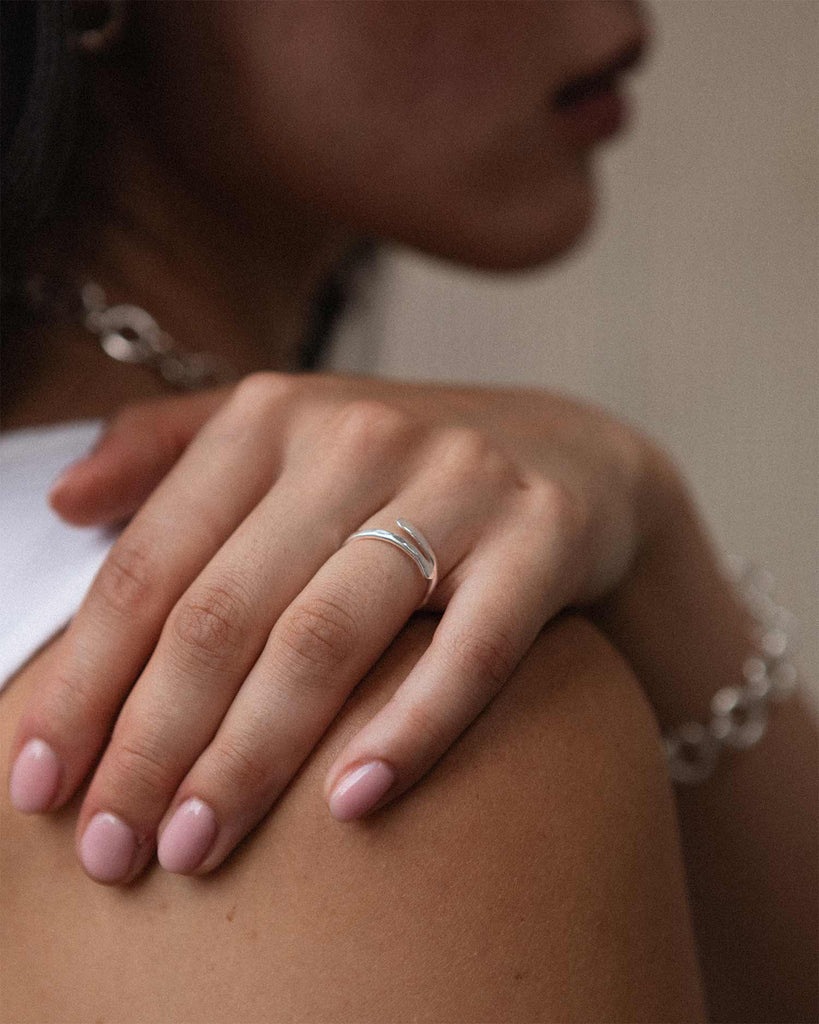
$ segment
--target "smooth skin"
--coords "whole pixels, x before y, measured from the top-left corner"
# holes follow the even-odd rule
[[[638,549],[664,519],[654,491],[660,457],[647,440],[596,410],[546,393],[438,387],[432,402],[427,388],[361,379],[269,374],[248,378],[222,403],[116,543],[67,632],[60,659],[24,711],[12,753],[24,763],[32,740],[54,752],[57,769],[40,791],[41,805],[14,800],[25,811],[53,810],[66,803],[104,749],[77,821],[77,853],[90,876],[104,882],[130,882],[155,855],[168,870],[204,873],[216,867],[271,807],[365,672],[374,664],[424,597],[425,582],[412,562],[387,544],[340,545],[357,528],[390,525],[401,515],[422,526],[439,558],[440,582],[427,607],[444,614],[430,649],[390,703],[346,746],[328,773],[324,795],[339,820],[358,815],[400,795],[417,782],[495,696],[545,623],[567,605],[592,603],[628,576]],[[349,807],[332,794],[349,773],[374,762],[388,766],[387,789]],[[52,496],[57,507],[77,510],[83,496],[109,493],[93,463]],[[137,423],[153,414],[149,405],[114,427],[97,455],[104,462],[127,430],[139,438],[145,454],[162,450]],[[206,414],[199,398],[175,403],[183,418]],[[105,843],[118,851],[103,864],[96,850]],[[147,488],[169,467],[153,464]],[[19,768],[12,769],[12,793],[19,791]]]
[[[725,753],[713,778],[703,785],[677,790],[677,807],[700,961],[708,997],[709,1019],[720,1021],[794,1022],[815,1020],[819,1009],[819,839],[816,807],[819,800],[819,742],[816,723],[804,696],[798,693],[783,705],[773,705],[765,740],[750,750]],[[666,514],[652,544],[644,544],[631,572],[612,598],[593,605],[588,614],[633,666],[663,732],[686,720],[706,720],[714,692],[737,678],[751,642],[752,623],[723,574],[690,490],[672,464],[663,458],[652,494]],[[201,406],[172,399],[134,411],[130,426],[122,421],[95,458],[78,475],[65,498],[76,513],[90,517],[101,492],[135,499],[134,486],[145,487],[165,470],[156,447],[139,443],[174,424],[176,435],[185,416],[192,430]],[[465,734],[490,713],[500,693]],[[549,699],[548,681],[542,697]]]
[[[240,369],[284,370],[305,322],[314,287],[352,237],[365,230],[479,267],[513,269],[556,258],[580,237],[595,213],[591,147],[579,147],[562,134],[548,101],[556,88],[633,45],[644,29],[636,4],[574,0],[555,4],[136,4],[125,48],[95,74],[94,100],[109,120],[105,146],[92,155],[90,177],[102,202],[42,240],[37,269],[98,277],[113,299],[143,304],[181,342],[232,356]],[[654,733],[618,729],[631,701],[607,701],[574,686],[570,705],[581,718],[602,705],[619,754],[600,777],[578,771],[608,749],[599,729],[587,747],[574,730],[570,773],[548,758],[562,742],[502,745],[482,788],[501,770],[502,792],[492,805],[497,834],[479,818],[478,838],[456,826],[475,800],[468,763],[435,809],[442,828],[423,837],[445,877],[426,903],[415,903],[395,948],[374,925],[396,911],[396,892],[414,892],[430,874],[429,857],[405,885],[385,885],[375,905],[355,891],[366,914],[330,934],[329,957],[352,958],[351,933],[385,985],[424,957],[413,979],[419,1015],[437,1002],[451,1018],[476,1007],[482,978],[512,948],[549,954],[523,1019],[672,1019],[701,1017],[668,827],[655,791],[643,804],[643,828],[630,831],[628,806],[645,791],[625,767],[650,749],[656,785],[668,792]],[[810,826],[815,805],[815,728],[799,710],[787,710],[766,743],[714,783],[707,798],[679,803],[698,932],[715,1019],[810,1020],[817,1002],[813,974],[816,838]],[[78,1015],[103,1004],[120,1015],[146,1008],[145,979],[131,974],[135,944],[122,938],[125,911],[150,884],[204,886],[205,880],[172,878],[154,870],[126,890],[94,886],[77,872],[82,900],[70,902],[70,822],[59,814],[48,819],[14,817],[10,890],[23,893],[9,924],[17,969],[14,1010],[24,1006],[34,963],[82,1002]],[[710,693],[734,678],[747,644],[743,621],[694,525],[669,517],[666,544],[649,549],[618,600],[594,611],[635,668],[663,728],[703,714]],[[152,393],[145,377],[94,354],[83,332],[55,324],[43,332],[39,376],[13,392],[6,426],[112,414],[124,401]],[[162,945],[154,907],[139,905],[154,928],[140,932],[138,956],[161,957],[150,998],[181,999],[180,1019],[195,1005],[212,1018],[216,988],[237,975],[234,961],[185,902],[178,960]],[[307,968],[281,992],[263,954],[264,978],[231,994],[231,1015],[246,996],[266,1020],[293,988],[327,1014],[346,1014],[344,977],[331,976],[332,996],[316,985],[315,940],[303,933],[296,954]],[[307,920],[331,930],[340,878],[356,878],[365,858],[335,858],[340,877],[303,841],[328,879]],[[524,786],[534,770],[537,779],[559,781],[546,806],[555,823],[544,865],[541,832],[531,844],[533,794]],[[451,971],[457,940],[486,931],[494,942],[476,970]],[[429,920],[452,885],[458,897],[452,927],[425,943]],[[370,824],[333,822],[321,800],[327,759],[310,794],[323,829],[342,827],[355,836]],[[480,1012],[499,1020],[515,999],[495,977]],[[58,1019],[69,1005],[59,986],[26,998]],[[568,636],[574,683],[592,640],[583,631]],[[230,878],[234,889],[256,843],[250,843],[210,881]],[[302,906],[291,917],[270,915],[265,933],[280,939],[304,919]],[[507,685],[461,738],[473,735],[512,691]],[[49,899],[52,947],[46,957],[39,892]],[[374,857],[401,872],[410,840],[401,831],[395,858]],[[113,935],[81,932],[79,922],[116,921]],[[519,756],[520,803],[502,774]],[[421,785],[371,820],[427,797]],[[276,880],[266,861],[253,890],[256,899]],[[544,448],[543,422],[537,413],[523,431]],[[352,987],[354,1009],[374,986],[369,975]],[[487,905],[498,910],[487,929],[468,914]],[[279,824],[275,814],[262,826],[259,857]],[[375,1014],[395,1019],[395,996],[378,1002]],[[251,971],[247,933],[236,946]],[[101,970],[87,969],[86,951],[103,958]],[[9,691],[31,698],[25,675]],[[541,688],[550,662],[545,657],[535,672]],[[523,721],[540,722],[530,701]],[[601,677],[617,672],[602,658]],[[788,789],[773,784],[787,769]]]
[[[342,748],[387,702],[430,645],[437,615],[414,615],[389,650],[350,697],[269,816],[230,861],[208,878],[184,878],[153,867],[129,888],[97,886],[76,868],[70,841],[80,797],[57,814],[37,820],[17,815],[2,797],[4,900],[0,1016],[5,1023],[200,1024],[446,1022],[695,1022],[705,1020],[672,800],[654,718],[637,682],[623,660],[586,620],[561,615],[544,630],[496,699],[410,794],[364,821],[340,824],[327,814],[322,797],[325,774]],[[22,672],[2,696],[1,753],[8,753],[12,722],[59,654],[60,640]]]
[[[400,697],[333,771],[328,785],[374,756],[397,776],[389,795],[401,793],[427,770],[500,688],[544,624],[568,603],[594,600],[621,579],[643,534],[643,443],[605,417],[535,395],[409,393],[403,404],[378,385],[339,380],[329,402],[270,375],[248,378],[190,448],[114,549],[68,635],[64,656],[27,711],[15,741],[12,788],[17,806],[30,812],[54,809],[69,799],[107,744],[78,822],[77,851],[89,874],[103,882],[129,881],[147,864],[171,814],[187,799],[188,848],[159,851],[172,870],[207,870],[221,861],[270,806],[357,682],[417,606],[424,582],[399,552],[374,543],[337,550],[351,532],[407,516],[425,531],[439,556],[441,581],[431,606],[445,613],[434,647]],[[590,225],[595,206],[590,143],[579,144],[553,104],[560,86],[624,57],[636,59],[647,38],[646,18],[636,3],[338,3],[132,4],[116,58],[89,62],[89,90],[104,142],[81,169],[98,202],[47,231],[33,258],[40,270],[98,277],[111,296],[143,304],[183,343],[196,323],[196,346],[229,356],[239,366],[287,366],[317,284],[354,237],[372,233],[481,268],[531,267],[565,252]],[[124,398],[122,369],[92,364],[84,339],[60,325],[37,340],[49,350],[6,425],[109,413]]]

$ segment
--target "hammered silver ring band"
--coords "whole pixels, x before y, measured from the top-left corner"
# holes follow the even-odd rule
[[[408,535],[409,539],[396,533],[382,529],[367,529],[352,534],[343,542],[342,547],[354,540],[361,539],[376,539],[385,541],[397,547],[413,560],[427,582],[427,589],[422,601],[418,606],[419,610],[427,604],[437,583],[438,577],[437,559],[429,543],[419,529],[406,519],[398,518],[396,521],[398,528]]]

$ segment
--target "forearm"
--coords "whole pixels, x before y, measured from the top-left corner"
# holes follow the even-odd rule
[[[724,754],[713,777],[701,785],[677,787],[677,805],[701,964],[713,1021],[816,1020],[819,863],[817,828],[817,727],[810,711],[798,696],[772,710],[768,733],[755,748]],[[741,666],[749,651],[749,617],[723,577],[707,534],[688,494],[682,488],[676,493],[675,512],[642,556],[636,571],[614,600],[595,610],[594,618],[628,658],[648,693],[664,733],[687,720],[708,721],[710,698],[720,687],[741,684]]]

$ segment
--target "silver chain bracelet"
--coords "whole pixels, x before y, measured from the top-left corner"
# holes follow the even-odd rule
[[[685,722],[663,739],[670,777],[677,783],[700,783],[713,774],[723,748],[746,749],[758,743],[767,730],[769,704],[789,698],[797,686],[797,672],[789,657],[797,624],[795,617],[768,596],[773,583],[771,574],[744,560],[732,559],[736,590],[754,618],[754,650],[742,665],[742,685],[720,689],[712,699],[709,723]],[[171,386],[185,390],[233,382],[237,375],[227,363],[212,354],[187,350],[178,345],[143,308],[128,304],[108,306],[103,288],[89,280],[81,289],[81,317],[86,328],[97,336],[105,354],[119,361],[145,365],[154,370]],[[44,279],[35,275],[26,282],[26,299],[34,309],[60,310],[60,302],[47,292]]]
[[[775,603],[768,594],[774,582],[771,574],[745,560],[731,559],[735,589],[754,619],[753,651],[744,661],[741,671],[743,681],[741,685],[722,688],[714,694],[710,704],[711,717],[707,724],[691,721],[681,725],[663,739],[670,776],[674,782],[685,784],[699,783],[712,776],[724,747],[741,750],[752,747],[761,740],[767,729],[770,704],[785,700],[794,693],[798,682],[798,674],[790,658],[798,624],[792,613]]]

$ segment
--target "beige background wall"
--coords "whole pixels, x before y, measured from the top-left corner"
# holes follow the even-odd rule
[[[778,581],[774,596],[798,614],[804,626],[799,664],[819,689],[819,133],[819,4],[814,0],[661,0],[652,6],[657,40],[650,65],[630,84],[637,114],[633,129],[599,153],[602,208],[596,229],[569,258],[545,270],[510,279],[470,273],[395,249],[384,259],[368,308],[341,331],[335,366],[379,375],[555,386],[593,399],[635,422],[663,442],[686,471],[721,549],[747,555],[771,569]]]

